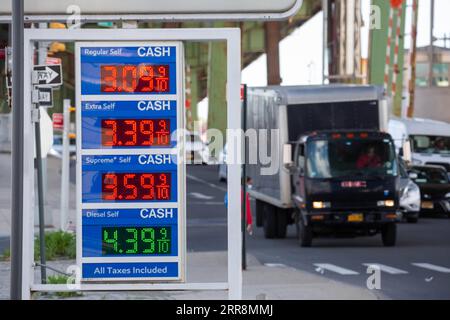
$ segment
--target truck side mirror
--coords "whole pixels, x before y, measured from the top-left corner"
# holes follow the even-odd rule
[[[284,144],[283,147],[283,167],[291,174],[295,173],[296,169],[295,164],[292,159],[292,145],[290,144]]]

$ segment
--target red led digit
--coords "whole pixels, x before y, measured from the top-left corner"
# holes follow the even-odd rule
[[[137,143],[137,125],[136,120],[124,120],[124,122],[127,126],[128,125],[129,130],[124,131],[124,135],[128,137],[129,140],[131,136],[131,140],[125,141],[125,145],[128,146],[135,146]]]
[[[144,200],[151,200],[155,199],[155,193],[154,186],[155,182],[154,175],[152,174],[142,174],[140,178],[140,184],[142,188],[145,193],[143,193],[142,198]]]
[[[112,201],[157,201],[159,200],[166,201],[171,199],[171,173],[128,173],[106,173],[102,175],[102,199]]]
[[[137,70],[136,66],[132,65],[125,65],[122,70],[122,87],[124,91],[129,92],[135,92],[135,90],[137,86]]]
[[[116,200],[117,198],[118,193],[117,186],[118,179],[116,174],[105,174],[103,178],[103,182],[102,195],[104,200]]]
[[[163,120],[163,119],[158,121],[159,130],[157,132],[157,144],[160,145],[169,145],[169,138],[170,132],[167,127],[169,122],[168,120]]]
[[[154,124],[153,120],[141,120],[139,125],[140,129],[140,133],[145,136],[143,141],[141,145],[144,146],[150,146],[154,144]]]
[[[166,174],[160,174],[159,179],[160,179],[160,183],[157,185],[158,199],[164,200],[168,200],[170,197],[170,188],[168,184],[167,183],[167,178]]]
[[[117,66],[107,65],[105,66],[101,66],[101,91],[104,92],[115,92],[117,89]]]
[[[101,144],[105,147],[117,147],[170,146],[170,119],[101,119]]]
[[[103,146],[115,146],[117,143],[117,122],[114,120],[102,120],[102,131],[101,129],[102,135],[102,142]]]
[[[125,197],[126,200],[135,200],[138,196],[138,187],[136,187],[133,183],[134,177],[135,179],[136,174],[124,174],[123,179],[123,183],[124,187],[127,191],[131,190],[131,193],[126,194]]]
[[[158,71],[160,76],[162,77],[166,77],[167,75],[167,71],[166,66],[161,65],[161,66],[158,67]]]
[[[139,78],[140,87],[139,85],[140,92],[152,92],[154,89],[153,81],[154,77],[154,74],[153,67],[148,65],[141,65],[139,69]]]
[[[126,64],[128,65],[117,64],[119,65],[101,65],[100,68],[101,92],[118,93],[168,92],[170,80],[169,65],[148,65],[144,64],[134,65]]]

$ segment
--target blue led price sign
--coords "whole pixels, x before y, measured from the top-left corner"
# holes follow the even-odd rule
[[[184,65],[182,44],[177,42],[145,43],[76,43],[77,110],[77,200],[78,210],[77,261],[82,271],[82,281],[154,281],[165,280],[184,281],[185,247],[185,206],[184,202],[185,186],[185,168],[178,160],[183,141],[177,141],[177,130],[184,127],[183,109],[184,103],[183,69]]]

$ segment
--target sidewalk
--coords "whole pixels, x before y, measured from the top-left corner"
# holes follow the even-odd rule
[[[61,177],[60,173],[61,167],[61,160],[53,157],[47,157],[47,187],[45,207],[45,217],[46,227],[50,229],[59,227],[60,221],[60,193]],[[11,230],[11,158],[11,154],[5,153],[0,153],[0,238],[9,237]],[[75,202],[75,185],[71,183],[69,196],[70,211],[68,215],[68,221],[75,221],[76,217]],[[34,218],[36,227],[38,224],[38,215],[36,211]]]
[[[301,271],[288,267],[271,267],[263,265],[253,256],[248,255],[248,270],[243,272],[243,298],[247,300],[263,299],[286,300],[312,300],[316,299],[325,300],[372,300],[382,298],[377,292],[327,279],[325,277]],[[202,252],[200,253],[188,253],[187,270],[187,282],[226,282],[227,264],[226,252]],[[90,300],[103,299],[130,299],[207,300],[227,300],[227,292],[221,291],[173,291],[171,292],[107,292],[84,293],[83,296],[70,299],[86,299]],[[10,270],[8,262],[0,262],[0,299],[9,299],[9,276]],[[50,263],[54,267],[63,271],[75,261],[63,261]],[[52,296],[39,297],[35,299],[58,299],[58,297]],[[35,281],[39,281],[39,269],[35,271]],[[49,275],[53,274],[53,271],[48,270]]]

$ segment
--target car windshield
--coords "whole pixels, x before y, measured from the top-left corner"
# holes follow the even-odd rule
[[[389,139],[337,139],[332,141],[324,140],[318,140],[310,141],[307,145],[307,176],[311,178],[332,178],[355,177],[372,177],[397,176],[398,172],[398,167],[393,142]]]
[[[417,178],[413,180],[418,184],[447,184],[449,183],[449,179],[445,170],[444,169],[434,168],[423,168],[413,167],[411,171],[412,172],[417,174]]]
[[[419,153],[434,154],[432,153],[445,154],[450,154],[450,137],[436,136],[416,135],[411,136],[413,144],[413,148],[415,152]]]

